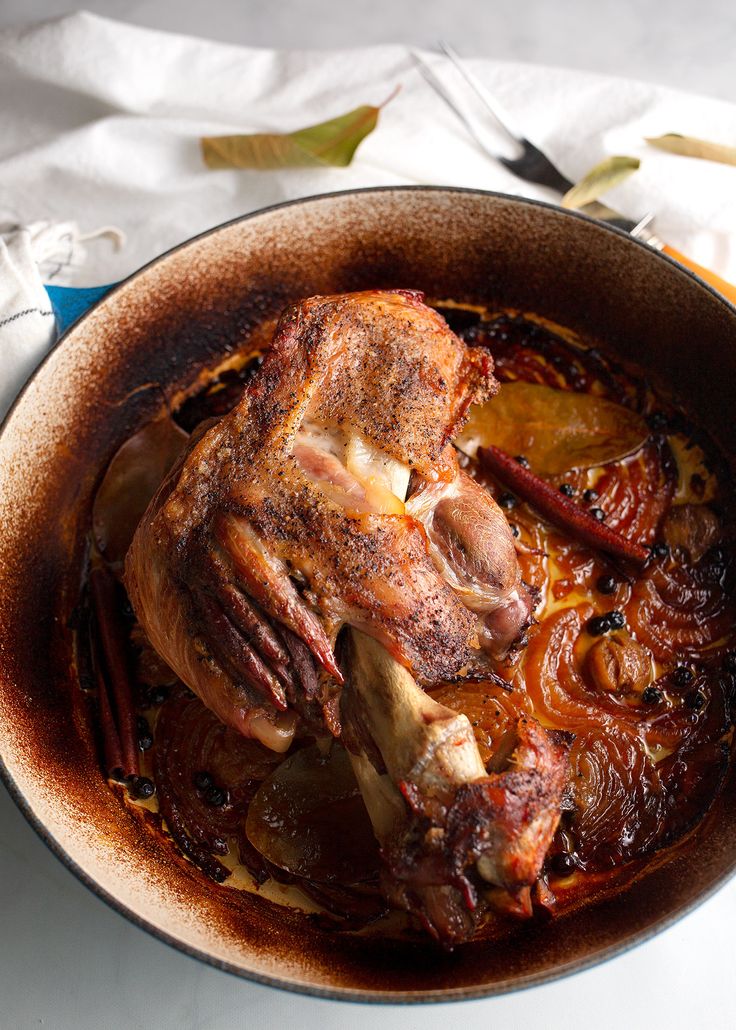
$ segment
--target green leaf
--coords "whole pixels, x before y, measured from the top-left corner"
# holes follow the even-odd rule
[[[344,167],[350,164],[359,145],[377,126],[380,109],[396,95],[396,91],[379,107],[363,105],[343,115],[309,127],[286,134],[264,133],[201,138],[201,146],[205,164],[212,169],[225,169],[238,168],[256,170],[271,170],[283,168],[330,166]]]
[[[563,207],[571,209],[580,208],[597,200],[603,194],[629,177],[640,165],[639,159],[627,156],[612,156],[605,159],[593,168],[574,186],[566,193],[561,202]]]
[[[736,165],[736,147],[712,142],[693,137],[671,133],[656,137],[645,137],[645,141],[652,146],[671,153],[732,165]]]
[[[594,395],[565,391],[544,385],[515,381],[503,384],[497,396],[482,405],[471,408],[469,420],[455,441],[460,450],[473,458],[479,446],[493,444],[510,454],[525,454],[537,475],[557,475],[576,468],[596,467],[621,458],[638,450],[648,435],[647,425],[641,416],[622,406]]]

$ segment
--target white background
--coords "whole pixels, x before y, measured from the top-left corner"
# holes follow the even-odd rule
[[[86,891],[39,842],[4,791],[0,788],[0,1030],[33,1027],[91,1030],[145,1027],[184,1030],[238,1027],[374,1027],[547,1028],[694,1027],[736,1026],[736,978],[734,974],[736,891],[732,886],[658,939],[604,966],[553,985],[494,1000],[428,1008],[373,1008],[307,999],[242,982],[185,958],[132,926]],[[340,4],[294,0],[209,0],[205,3],[92,1],[86,7],[99,13],[148,26],[191,33],[248,45],[333,47],[392,41],[429,44],[442,35],[468,54],[560,65],[655,81],[736,101],[736,4],[731,0],[671,0],[667,2],[494,0],[359,0]],[[0,0],[0,27],[64,13],[73,7],[57,0]]]

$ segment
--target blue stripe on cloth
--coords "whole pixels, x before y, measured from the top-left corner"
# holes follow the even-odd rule
[[[117,284],[109,284],[103,286],[87,288],[77,288],[48,285],[45,287],[55,315],[59,334],[62,333]]]

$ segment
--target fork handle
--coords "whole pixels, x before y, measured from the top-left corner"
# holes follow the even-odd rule
[[[710,270],[700,265],[674,248],[668,245],[664,245],[663,252],[692,271],[712,286],[734,305],[736,305],[736,285],[725,280]]]

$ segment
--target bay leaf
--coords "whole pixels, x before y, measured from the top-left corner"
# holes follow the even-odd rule
[[[380,865],[378,848],[347,752],[335,743],[325,758],[315,745],[303,748],[286,758],[259,787],[248,809],[246,831],[249,841],[268,861],[290,873],[320,882],[355,883],[373,876]]]
[[[645,137],[645,141],[652,146],[671,153],[732,165],[736,165],[736,147],[674,133],[670,133],[657,137]]]
[[[540,475],[556,475],[578,468],[594,467],[625,457],[638,449],[648,436],[648,428],[642,417],[618,404],[593,395],[560,390],[548,386],[523,382],[509,382],[502,385],[498,395],[482,405],[471,408],[468,422],[455,441],[461,451],[474,458],[478,447],[492,444],[511,455],[522,454],[527,457],[533,470]]]
[[[574,186],[563,197],[561,203],[563,207],[570,209],[576,209],[598,200],[600,196],[625,180],[639,168],[640,162],[638,158],[627,156],[610,156],[595,166]]]
[[[396,94],[397,90],[380,106],[362,105],[345,114],[303,129],[288,133],[262,133],[201,138],[202,155],[206,165],[212,169],[231,169],[272,170],[284,168],[327,166],[345,167],[350,164],[359,145],[376,127],[380,111]]]

